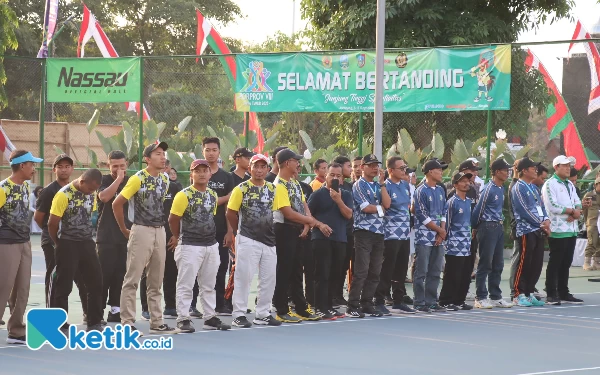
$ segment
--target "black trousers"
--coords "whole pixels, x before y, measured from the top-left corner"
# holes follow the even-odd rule
[[[385,297],[390,295],[390,287],[392,290],[392,296],[395,304],[400,304],[406,294],[405,280],[408,268],[410,253],[410,240],[388,240],[384,242],[384,252],[379,281],[375,294],[375,304],[385,304]]]
[[[165,268],[163,282],[163,295],[165,303],[165,309],[176,309],[176,286],[178,271],[175,261],[174,256],[174,251],[167,250],[166,254],[165,263]]]
[[[515,242],[519,256],[517,260],[517,265],[513,283],[514,297],[523,294],[529,296],[534,292],[535,286],[541,274],[543,266],[544,247],[545,239],[540,229],[536,231],[520,236]]]
[[[364,307],[373,305],[373,297],[378,286],[384,251],[384,235],[364,230],[354,230],[355,244],[355,262],[353,274],[352,287],[350,290],[348,301],[348,306],[357,307]]]
[[[100,324],[103,315],[102,300],[102,272],[98,256],[95,249],[95,244],[93,240],[77,241],[72,241],[64,239],[60,240],[56,249],[56,278],[53,286],[51,307],[61,308],[68,312],[68,298],[72,290],[74,279],[77,271],[81,272],[82,280],[87,289],[87,322],[88,326]]]
[[[343,298],[344,287],[347,277],[349,271],[353,272],[354,248],[354,236],[351,229],[349,229],[348,232],[345,252],[343,262],[340,271],[339,275],[332,279],[334,291],[333,298]],[[350,289],[350,283],[347,288]]]
[[[45,297],[46,307],[50,307],[52,299],[52,290],[51,286],[54,282],[52,274],[55,272],[56,263],[55,256],[55,249],[53,245],[49,244],[42,245],[46,265],[45,282]],[[81,300],[83,314],[87,315],[87,290],[85,285],[82,280],[81,273],[77,270],[74,280],[79,292],[80,302]]]
[[[334,286],[334,281],[338,281],[334,276],[339,276],[346,254],[346,243],[328,240],[329,239],[316,239],[312,241],[312,250],[314,254],[315,264],[315,304],[316,308],[322,311],[326,311],[332,308],[332,297],[337,290]]]
[[[302,279],[303,255],[302,243],[299,237],[302,229],[292,225],[280,223],[275,223],[276,247],[277,257],[276,280],[276,285],[274,293],[274,303],[277,310],[278,314],[284,314],[288,312],[288,290],[297,310],[304,310],[308,307],[304,294]]]
[[[225,297],[225,290],[227,281],[226,276],[229,266],[229,249],[222,246],[224,242],[225,233],[217,233],[216,238],[219,244],[220,265],[219,266],[216,278],[215,290],[216,292],[216,308],[220,309],[226,306]]]
[[[568,282],[570,269],[573,259],[576,242],[576,237],[558,238],[553,238],[551,237],[548,239],[550,250],[546,273],[546,289],[548,296],[560,297],[562,298],[569,294]]]
[[[112,307],[119,307],[121,292],[124,276],[126,272],[127,252],[127,243],[119,244],[101,244],[96,244],[96,247],[102,271],[103,281],[102,300],[103,310],[108,305]]]
[[[445,255],[445,260],[446,262],[443,277],[443,283],[439,298],[440,305],[446,305],[453,304],[457,306],[463,305],[465,301],[471,279],[471,275],[473,270],[472,256],[461,256]]]
[[[305,297],[308,303],[313,306],[316,306],[316,275],[315,277],[316,269],[315,271],[316,263],[315,256],[310,238],[309,236],[305,239],[300,239],[302,251],[303,266],[302,268],[304,280],[305,290]]]

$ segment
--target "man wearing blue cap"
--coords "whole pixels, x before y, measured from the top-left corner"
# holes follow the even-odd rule
[[[12,152],[9,158],[12,172],[10,177],[0,182],[0,321],[8,301],[10,307],[11,315],[7,325],[8,335],[7,344],[26,344],[24,316],[29,296],[32,258],[30,236],[29,204],[30,188],[28,181],[32,178],[35,172],[34,163],[40,163],[44,159],[36,158],[29,152],[22,150],[17,150]]]

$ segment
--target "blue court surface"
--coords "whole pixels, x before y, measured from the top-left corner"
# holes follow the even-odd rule
[[[465,374],[558,374],[563,373],[600,374],[599,338],[600,332],[600,283],[586,282],[589,276],[599,276],[600,272],[584,273],[579,269],[572,268],[571,290],[585,301],[585,305],[574,305],[484,310],[357,319],[347,318],[323,322],[306,322],[278,327],[257,327],[227,331],[202,331],[202,320],[195,320],[196,333],[174,335],[173,349],[169,351],[115,350],[55,350],[47,345],[36,351],[23,346],[10,346],[6,344],[7,330],[0,327],[0,374],[176,374],[180,373],[223,374]],[[31,307],[43,306],[43,277],[40,285],[39,274],[43,259],[40,252],[34,251]],[[70,322],[77,322],[77,315],[81,316],[77,292],[75,287],[72,296]],[[148,335],[148,322],[140,321],[135,325],[146,334],[143,339],[159,337]],[[508,267],[504,267],[503,290],[508,290],[504,280],[508,277]],[[175,319],[165,319],[169,325],[175,326]],[[232,317],[221,317],[228,324]],[[3,320],[9,320],[7,309]]]

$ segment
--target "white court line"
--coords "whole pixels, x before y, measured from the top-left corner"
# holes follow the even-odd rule
[[[572,372],[585,371],[596,370],[600,369],[600,367],[592,367],[588,368],[569,369],[559,370],[541,372],[527,373],[517,374],[520,375],[539,375],[548,374],[563,373]]]

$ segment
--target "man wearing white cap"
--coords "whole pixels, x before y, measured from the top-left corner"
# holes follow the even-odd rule
[[[553,161],[554,175],[545,182],[542,189],[542,196],[544,204],[551,222],[549,239],[550,255],[546,273],[547,304],[561,305],[561,302],[580,304],[584,302],[574,297],[569,291],[568,287],[569,271],[572,262],[578,231],[578,222],[582,212],[582,205],[574,185],[569,179],[572,160],[563,155],[559,155]]]

